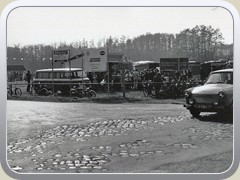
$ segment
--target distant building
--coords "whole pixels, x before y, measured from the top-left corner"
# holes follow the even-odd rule
[[[141,61],[133,62],[133,65],[134,69],[138,69],[138,71],[143,71],[145,69],[152,69],[159,68],[159,64],[158,62],[145,60],[146,61]]]

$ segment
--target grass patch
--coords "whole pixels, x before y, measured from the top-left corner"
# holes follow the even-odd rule
[[[82,103],[80,102],[97,103],[111,104],[126,103],[136,103],[157,104],[183,104],[185,100],[183,99],[185,98],[173,99],[159,99],[147,97],[144,97],[141,91],[130,91],[126,93],[126,97],[123,97],[123,96],[122,92],[112,92],[108,94],[109,93],[103,92],[97,92],[97,96],[94,98],[82,97],[84,98],[77,97],[61,96],[57,95],[39,96],[35,95],[33,96],[27,93],[22,93],[24,94],[20,97],[15,96],[9,97],[8,96],[8,100],[17,100],[30,101],[51,102],[77,102]]]

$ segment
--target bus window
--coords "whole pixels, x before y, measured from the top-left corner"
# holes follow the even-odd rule
[[[36,74],[36,78],[48,79],[49,77],[49,73],[47,72],[39,72]]]
[[[81,71],[76,71],[76,76],[77,78],[86,77],[86,76],[85,72]]]
[[[61,78],[61,72],[54,72],[54,78],[58,78],[57,79]]]

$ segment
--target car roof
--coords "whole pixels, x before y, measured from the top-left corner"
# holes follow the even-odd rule
[[[53,70],[55,72],[66,72],[70,71],[70,68],[57,68],[51,69],[52,68],[48,69],[40,69],[35,72],[51,72]],[[80,70],[80,71],[83,69],[79,68],[71,68],[71,71],[75,71]]]
[[[218,70],[211,72],[213,73],[226,72],[233,72],[233,69],[221,69],[223,70]]]

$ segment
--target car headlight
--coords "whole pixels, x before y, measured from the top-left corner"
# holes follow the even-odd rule
[[[189,97],[191,93],[189,92],[191,91],[185,91],[184,93],[185,97]]]
[[[223,91],[220,91],[218,94],[219,98],[222,98],[220,99],[224,98],[225,94]]]
[[[189,104],[193,105],[192,104],[194,103],[194,100],[193,99],[189,99]]]

